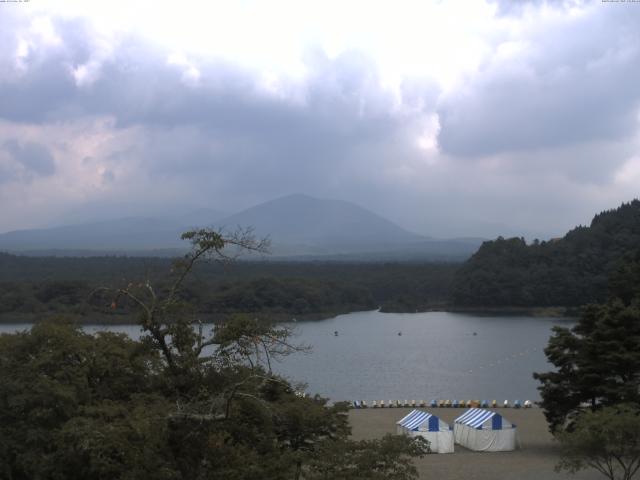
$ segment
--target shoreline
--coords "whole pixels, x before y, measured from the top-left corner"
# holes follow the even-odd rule
[[[481,317],[486,316],[519,316],[547,318],[562,318],[567,319],[576,318],[580,314],[579,309],[568,307],[459,307],[439,305],[413,311],[387,311],[381,308],[371,310],[386,314],[413,314],[437,312],[467,314]],[[0,324],[12,324],[27,325],[37,323],[41,321],[64,318],[79,325],[136,325],[135,314],[109,314],[98,312],[86,314],[70,313],[44,312],[42,313],[8,313],[0,314]],[[322,312],[298,314],[283,312],[274,313],[270,312],[244,312],[213,314],[209,313],[201,313],[201,319],[206,323],[216,323],[227,317],[235,315],[244,315],[267,318],[275,323],[300,322],[311,322],[325,320],[362,311],[357,310],[353,311]]]

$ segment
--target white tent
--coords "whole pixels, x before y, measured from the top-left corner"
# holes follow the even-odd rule
[[[454,432],[455,442],[465,447],[475,451],[486,451],[490,452],[499,451],[511,451],[516,449],[518,445],[516,426],[504,419],[501,415],[494,411],[476,408],[472,408],[454,420]]]
[[[430,448],[433,453],[453,453],[454,449],[454,442],[453,433],[450,426],[441,420],[436,416],[424,411],[418,410],[413,410],[406,416],[397,422],[397,434],[405,434],[414,437],[419,436],[424,438],[430,442]]]

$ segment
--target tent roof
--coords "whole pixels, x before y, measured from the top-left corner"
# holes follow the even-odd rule
[[[431,417],[439,418],[427,412],[414,409],[407,415],[397,422],[396,423],[401,426],[411,430],[416,430],[422,425],[429,421]]]
[[[482,425],[486,421],[497,415],[499,417],[501,416],[493,411],[476,408],[472,408],[457,418],[455,419],[455,423],[466,425],[473,428],[477,428]]]

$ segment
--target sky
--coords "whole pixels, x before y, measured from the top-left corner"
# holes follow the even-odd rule
[[[544,238],[559,236],[577,224],[587,224],[595,213],[640,196],[640,2],[623,1],[463,0],[370,2],[358,1],[179,2],[116,0],[105,2],[31,0],[0,3],[0,202],[0,232],[98,219],[160,214],[204,207],[231,213],[293,192],[351,201],[380,214],[410,230],[433,237],[519,235]]]

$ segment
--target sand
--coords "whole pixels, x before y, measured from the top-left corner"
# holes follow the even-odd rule
[[[489,453],[473,452],[456,444],[454,454],[431,454],[422,459],[415,460],[421,479],[470,480],[495,480],[510,479],[525,480],[558,479],[594,480],[606,478],[594,470],[586,470],[574,475],[553,472],[559,457],[558,447],[547,429],[547,425],[541,410],[537,408],[525,409],[500,409],[498,411],[507,419],[517,425],[520,449],[513,452],[497,452]],[[370,408],[359,410],[351,410],[349,414],[353,439],[369,439],[378,438],[387,433],[395,433],[395,422],[407,414],[411,410],[407,408],[395,408],[375,409]],[[456,408],[425,409],[436,415],[449,424],[465,410]]]

